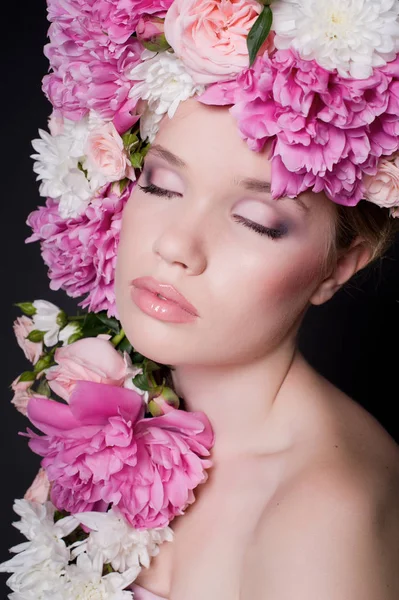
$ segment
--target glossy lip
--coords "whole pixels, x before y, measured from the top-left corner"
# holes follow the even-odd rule
[[[144,289],[164,297],[167,300],[179,306],[187,312],[195,316],[199,316],[195,307],[187,301],[185,297],[175,288],[170,284],[162,283],[150,276],[136,278],[130,283],[138,289]]]

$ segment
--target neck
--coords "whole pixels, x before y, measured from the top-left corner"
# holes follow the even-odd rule
[[[277,400],[295,363],[301,359],[292,339],[269,354],[247,364],[223,365],[180,365],[173,370],[172,375],[176,391],[184,400],[187,410],[204,412],[210,421],[215,435],[215,442],[212,452],[213,464],[244,456],[276,451],[278,445],[284,443],[275,434],[271,425],[275,417]]]

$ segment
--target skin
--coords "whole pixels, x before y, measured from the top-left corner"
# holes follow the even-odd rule
[[[393,600],[399,596],[399,582],[397,577],[399,525],[398,446],[372,416],[312,369],[296,349],[296,336],[307,307],[327,301],[353,274],[367,264],[371,250],[358,238],[348,250],[330,256],[337,207],[322,194],[305,193],[299,198],[273,200],[268,190],[248,189],[242,183],[247,177],[270,183],[271,170],[266,151],[255,154],[239,136],[236,123],[225,108],[203,106],[194,99],[182,103],[173,119],[164,118],[146,160],[143,172],[125,208],[116,271],[116,295],[119,314],[125,332],[137,350],[153,360],[174,366],[173,379],[177,391],[191,411],[205,411],[216,434],[208,482],[196,490],[197,501],[171,523],[176,538],[172,544],[165,544],[149,569],[143,570],[135,582],[169,600],[306,600]],[[194,323],[180,324],[161,322],[142,313],[130,299],[131,280],[147,274],[175,286],[198,310],[199,318]],[[283,233],[273,238],[250,229],[248,220]],[[174,193],[171,197],[160,197],[140,189],[150,183]],[[180,160],[171,162],[166,150]]]

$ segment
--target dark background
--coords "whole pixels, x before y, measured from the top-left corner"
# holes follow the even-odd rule
[[[42,52],[48,27],[44,0],[21,0],[12,11],[12,19],[2,21],[2,37],[1,134],[1,155],[2,179],[5,185],[1,187],[1,288],[0,363],[1,367],[0,472],[1,541],[0,561],[8,559],[8,548],[20,541],[17,531],[10,524],[17,519],[12,510],[13,498],[22,498],[39,468],[39,458],[28,449],[27,442],[17,433],[26,429],[27,421],[10,403],[12,395],[8,385],[29,366],[13,336],[12,322],[20,313],[12,303],[44,298],[72,312],[76,304],[62,292],[56,293],[49,290],[45,264],[41,261],[39,244],[24,245],[30,230],[25,224],[26,216],[45,200],[39,196],[30,156],[33,150],[29,142],[38,136],[38,127],[46,129],[51,107],[41,90],[41,79],[48,69],[48,63]],[[399,443],[399,428],[396,416],[398,363],[397,345],[399,338],[399,243],[379,266],[356,280],[324,306],[310,309],[304,324],[300,340],[302,350],[308,359],[320,372],[372,413]],[[0,598],[6,598],[5,576],[0,576]]]

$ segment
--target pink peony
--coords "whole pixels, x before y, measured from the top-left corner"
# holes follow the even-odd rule
[[[24,495],[24,499],[33,502],[45,503],[48,499],[50,491],[50,483],[47,476],[46,472],[42,467],[40,469],[31,485]]]
[[[365,190],[365,199],[382,207],[391,208],[399,206],[399,154],[396,154],[387,159],[381,159],[378,164],[378,168],[377,173],[373,176],[366,176],[364,180]]]
[[[24,315],[25,316],[18,317],[14,322],[13,328],[18,344],[22,349],[27,359],[34,364],[38,361],[43,351],[43,342],[32,342],[27,339],[27,337],[31,331],[35,329],[33,320]]]
[[[230,112],[237,120],[240,133],[252,150],[261,151],[267,142],[271,141],[272,177],[272,193],[275,198],[286,195],[294,197],[308,189],[318,192],[324,191],[331,200],[343,205],[356,205],[364,196],[363,176],[376,174],[378,159],[399,149],[399,58],[375,71],[369,80],[351,80],[325,70],[314,61],[301,60],[293,50],[280,50],[271,55],[259,56],[252,67],[245,70],[234,80],[211,85],[199,99],[208,105],[231,105]]]
[[[56,349],[54,358],[58,364],[48,370],[46,376],[51,389],[64,400],[68,401],[78,380],[90,381],[118,386],[123,386],[126,376],[126,364],[122,356],[109,341],[97,338],[83,338],[69,345]]]
[[[173,49],[183,62],[187,70],[197,84],[207,84],[234,77],[249,65],[249,57],[247,45],[247,36],[252,26],[262,10],[262,4],[256,0],[175,0],[166,14],[164,28],[166,39]]]
[[[101,23],[102,28],[106,31],[112,41],[116,43],[124,43],[136,31],[139,19],[144,15],[150,15],[163,16],[165,12],[170,6],[174,0],[98,0],[93,7],[92,13],[94,18]]]
[[[33,424],[45,434],[41,437],[29,431],[31,449],[43,457],[42,464],[52,485],[51,500],[58,509],[74,513],[99,509],[106,510],[109,504],[115,505],[134,528],[143,529],[166,526],[174,516],[181,514],[194,499],[193,489],[208,478],[205,469],[213,464],[206,458],[213,443],[213,434],[208,419],[200,412],[190,413],[177,410],[156,418],[144,418],[144,404],[140,395],[131,390],[90,382],[79,382],[75,388],[68,405],[42,399],[33,399],[28,406],[28,415]]]
[[[113,182],[128,178],[134,181],[135,177],[134,169],[131,165],[130,160],[124,148],[123,142],[114,125],[110,122],[90,131],[88,136],[85,149],[85,159],[84,166],[88,171],[91,180],[99,178],[99,187],[107,182]]]
[[[48,198],[46,205],[30,214],[28,222],[34,233],[26,242],[40,241],[43,259],[49,268],[50,286],[53,290],[63,289],[73,298],[88,294],[80,305],[95,313],[106,309],[109,316],[116,316],[114,288],[114,275],[123,208],[131,193],[134,183],[130,183],[120,195],[118,183],[104,188],[101,194],[93,200],[82,215],[76,218],[62,219],[58,211],[58,203]]]

